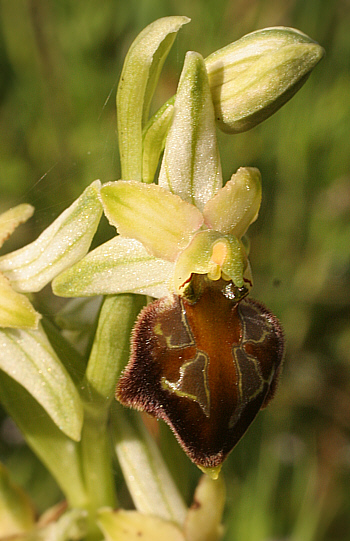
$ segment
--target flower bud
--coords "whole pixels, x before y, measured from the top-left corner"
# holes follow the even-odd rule
[[[245,36],[220,50],[216,51],[205,60],[217,120],[221,129],[228,133],[237,133],[249,130],[273,114],[296,93],[306,81],[311,71],[324,55],[323,48],[306,35],[294,29],[283,27],[275,27],[254,32]]]

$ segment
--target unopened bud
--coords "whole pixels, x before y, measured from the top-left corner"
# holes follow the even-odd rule
[[[227,133],[237,133],[249,130],[273,114],[293,96],[306,81],[311,71],[324,55],[324,49],[305,34],[294,29],[283,27],[275,27],[254,32],[245,36],[222,49],[215,52],[205,60],[217,120],[220,128]]]

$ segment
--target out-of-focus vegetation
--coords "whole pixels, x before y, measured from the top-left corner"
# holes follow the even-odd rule
[[[191,0],[157,0],[106,0],[99,2],[80,0],[14,0],[1,2],[0,51],[0,211],[24,201],[36,206],[35,218],[16,235],[17,247],[32,239],[96,177],[104,182],[119,178],[115,109],[116,87],[123,59],[131,42],[142,28],[158,17],[180,14],[193,19],[181,32],[165,66],[156,99],[155,109],[174,93],[186,49],[198,50],[204,56],[249,32],[267,26],[293,26],[308,34],[326,49],[326,56],[300,92],[272,118],[250,131],[236,136],[219,135],[225,179],[240,166],[258,166],[263,176],[263,204],[259,219],[251,228],[251,261],[255,279],[254,296],[263,301],[283,321],[287,342],[285,367],[278,393],[271,406],[260,415],[224,466],[228,490],[225,541],[253,541],[279,539],[294,541],[343,541],[350,538],[350,29],[350,4],[348,0]],[[56,485],[14,431],[2,413],[0,455],[15,479],[30,492],[40,512],[61,497]],[[188,499],[198,475],[179,450],[175,459],[166,454]],[[165,428],[161,443],[166,451],[169,435]],[[52,301],[41,299],[42,305],[52,310]]]

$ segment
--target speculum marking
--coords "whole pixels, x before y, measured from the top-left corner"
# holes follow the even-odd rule
[[[198,403],[207,417],[210,417],[210,392],[208,382],[208,370],[209,360],[207,355],[201,351],[197,351],[196,357],[184,363],[180,368],[180,378],[175,382],[170,382],[164,377],[162,377],[162,386],[179,396],[192,400]]]

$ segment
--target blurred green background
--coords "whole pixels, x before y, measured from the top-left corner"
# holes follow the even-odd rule
[[[1,0],[0,5],[0,211],[24,201],[36,206],[36,216],[5,246],[9,250],[33,239],[97,177],[104,182],[119,178],[115,104],[115,95],[123,58],[136,35],[152,20],[167,15],[188,15],[193,21],[182,29],[165,66],[154,103],[155,110],[174,93],[186,50],[198,50],[203,56],[258,28],[280,25],[297,27],[322,45],[327,54],[300,92],[272,118],[250,131],[236,136],[219,135],[225,180],[240,166],[259,166],[263,179],[263,203],[259,219],[250,229],[252,266],[255,280],[253,295],[265,303],[283,322],[287,343],[285,366],[277,396],[270,407],[260,415],[224,466],[228,495],[225,541],[287,540],[292,541],[345,541],[350,539],[350,85],[350,2],[346,0],[105,0]],[[4,421],[0,429],[3,435],[0,452],[17,480],[29,489],[40,511],[60,497],[56,485]],[[199,474],[177,450],[177,478],[188,496]],[[168,440],[166,433],[162,443],[167,450]]]

